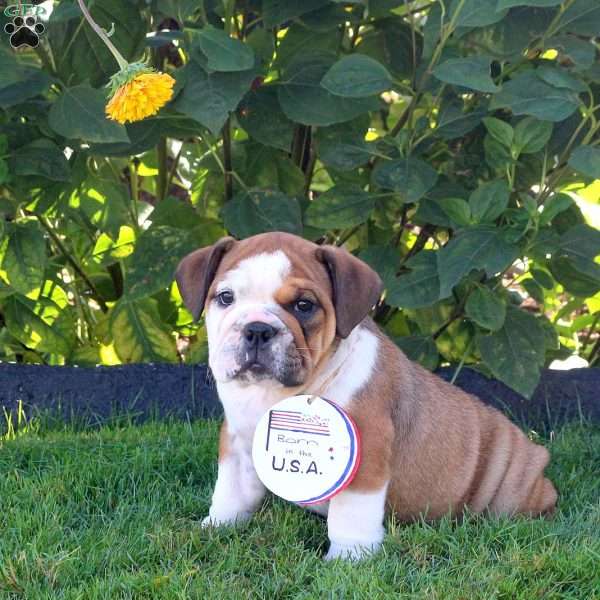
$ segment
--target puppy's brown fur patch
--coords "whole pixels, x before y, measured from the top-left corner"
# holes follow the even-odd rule
[[[378,490],[389,479],[387,500],[390,507],[400,520],[411,520],[423,515],[430,520],[447,514],[458,515],[465,507],[474,512],[488,511],[494,514],[519,514],[536,515],[553,513],[557,497],[556,489],[543,473],[549,459],[548,450],[531,442],[520,429],[499,412],[408,360],[397,347],[371,324],[370,328],[380,338],[380,361],[369,382],[350,404],[348,410],[360,427],[364,451],[364,463],[350,488],[363,491]]]

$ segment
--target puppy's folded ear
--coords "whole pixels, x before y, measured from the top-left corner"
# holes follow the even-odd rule
[[[232,246],[236,241],[230,237],[224,237],[211,246],[199,249],[189,254],[182,259],[177,268],[175,278],[185,305],[191,313],[195,321],[199,318],[203,310],[207,294],[223,256]]]
[[[365,263],[342,248],[331,246],[322,246],[316,250],[317,259],[325,264],[332,282],[333,300],[336,316],[336,332],[339,337],[346,338],[356,326],[367,316],[369,312],[378,301],[382,291],[383,285],[379,275]]]

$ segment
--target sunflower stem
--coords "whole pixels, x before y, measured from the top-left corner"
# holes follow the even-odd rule
[[[225,197],[225,201],[229,201],[233,196],[232,164],[231,138],[230,123],[230,119],[228,118],[225,123],[222,130],[223,152],[224,179]]]
[[[103,313],[108,312],[108,307],[104,299],[97,288],[71,253],[70,253],[62,242],[59,236],[54,230],[49,221],[39,213],[34,213],[42,226],[46,231],[52,241],[66,260],[71,266],[75,272],[85,283],[91,292],[94,299],[98,304]]]
[[[84,0],[78,0],[79,6],[85,18],[96,33],[104,43],[113,55],[118,64],[120,69],[126,68],[129,64],[110,40],[103,28],[102,28],[95,22],[83,1]]]
[[[139,190],[139,184],[137,168],[137,159],[135,159],[129,163],[130,186],[131,204],[131,210],[134,227],[136,233],[139,229],[139,217],[138,212]]]
[[[158,168],[156,197],[158,202],[164,200],[168,192],[168,179],[169,175],[168,170],[168,161],[167,140],[165,137],[161,137],[157,145]]]

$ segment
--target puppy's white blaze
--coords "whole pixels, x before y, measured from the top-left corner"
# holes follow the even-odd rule
[[[364,327],[358,325],[347,338],[341,341],[335,353],[328,362],[327,369],[315,380],[306,393],[322,394],[343,407],[349,403],[357,392],[367,384],[372,375],[377,358],[379,340],[373,333]]]
[[[233,269],[226,273],[224,279],[217,285],[217,292],[227,289],[233,291],[237,300],[245,301],[250,300],[254,303],[271,303],[275,294],[291,271],[291,262],[282,250],[271,253],[262,253],[243,260]]]
[[[331,544],[326,559],[339,558],[360,559],[365,555],[376,551],[380,546],[384,536],[384,528],[383,523],[388,482],[381,489],[371,492],[355,492],[350,489],[341,492],[330,500],[328,515],[328,534]]]

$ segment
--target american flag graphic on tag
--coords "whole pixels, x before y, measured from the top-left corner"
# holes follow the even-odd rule
[[[300,433],[323,436],[330,436],[329,424],[327,419],[325,420],[321,419],[317,416],[310,416],[298,411],[278,410],[271,410],[269,416],[268,433],[272,430],[287,431],[296,433]],[[270,436],[268,434],[267,441],[267,450],[268,448],[268,441]]]

